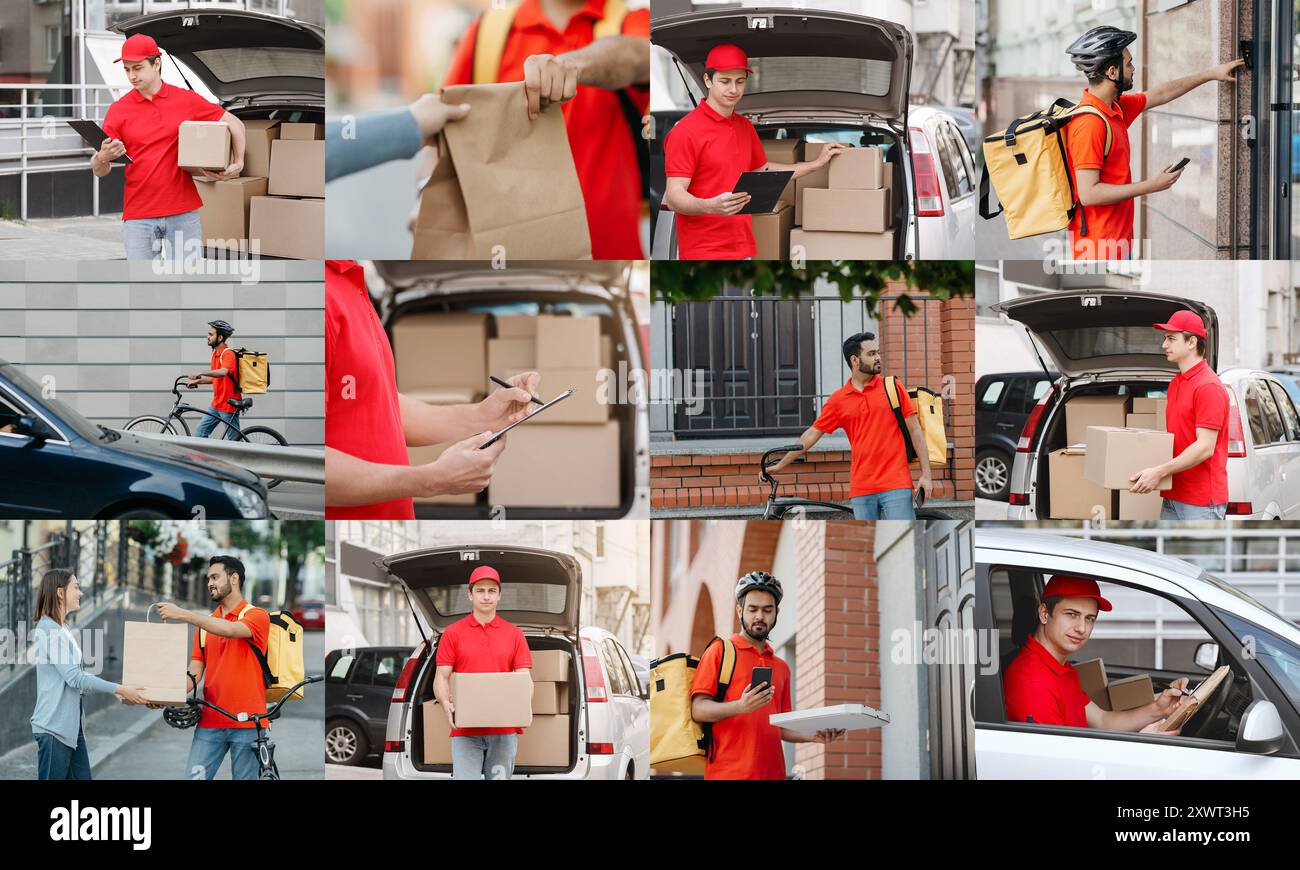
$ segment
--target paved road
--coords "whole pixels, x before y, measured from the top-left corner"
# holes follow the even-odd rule
[[[975,508],[975,520],[1007,519],[1008,506],[1006,502],[987,499],[977,498]]]
[[[383,780],[382,770],[377,759],[368,766],[350,766],[330,764],[326,764],[324,778],[328,780]]]

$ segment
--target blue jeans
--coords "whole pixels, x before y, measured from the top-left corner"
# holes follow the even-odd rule
[[[198,210],[163,217],[123,220],[123,241],[127,260],[140,260],[167,259],[173,261],[180,261],[193,251],[201,258],[203,243]]]
[[[233,780],[257,780],[259,775],[258,757],[253,747],[257,733],[255,728],[196,728],[187,763],[186,778],[213,780],[227,753],[230,753]]]
[[[76,749],[69,748],[52,735],[43,733],[33,735],[37,744],[38,754],[38,780],[91,780],[91,769],[83,730],[79,729]]]
[[[451,740],[453,780],[508,780],[513,774],[518,734],[493,734],[476,736],[453,736]]]
[[[850,503],[855,520],[914,520],[916,515],[911,488],[901,488],[851,498]]]
[[[1198,520],[1202,519],[1219,520],[1225,519],[1227,504],[1204,506],[1185,503],[1163,498],[1160,516],[1160,520]]]
[[[239,431],[238,414],[234,412],[227,412],[209,408],[208,411],[230,424],[229,426],[222,426],[223,433],[221,437],[227,440],[239,440]],[[207,415],[203,415],[196,432],[197,437],[206,438],[210,437],[213,431],[220,425],[215,417]]]

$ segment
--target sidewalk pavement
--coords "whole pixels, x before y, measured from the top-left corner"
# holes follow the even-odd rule
[[[125,258],[122,236],[122,221],[120,212],[111,215],[32,219],[25,222],[0,219],[0,260],[83,259],[109,260]]]
[[[352,766],[332,764],[325,764],[325,779],[330,780],[383,780],[383,775],[382,767],[377,765]]]

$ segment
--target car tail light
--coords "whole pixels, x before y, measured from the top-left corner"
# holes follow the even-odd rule
[[[427,642],[422,641],[415,649],[404,665],[395,686],[391,701],[393,703],[405,703],[407,699],[407,692],[416,670],[427,648]]]
[[[614,754],[614,743],[587,743],[587,753],[590,755],[610,755]]]
[[[1037,403],[1027,419],[1016,447],[1016,452],[1030,452],[1041,421],[1048,403],[1055,393],[1055,385],[1053,385]]]
[[[945,212],[937,172],[926,134],[919,128],[909,128],[914,182],[916,192],[918,216],[943,216]]]
[[[1019,492],[1011,492],[1009,495],[1009,505],[1014,506],[1027,506],[1029,502],[1027,493]]]
[[[1228,437],[1227,454],[1230,458],[1247,456],[1244,440],[1244,435],[1240,417],[1240,411],[1232,388],[1226,388],[1230,403],[1228,426]],[[1248,509],[1245,513],[1251,513]]]
[[[399,740],[395,741],[390,740],[386,740],[384,744],[384,752],[395,752],[399,753],[404,752],[404,741]]]
[[[1227,502],[1226,514],[1238,516],[1243,515],[1250,515],[1254,513],[1252,502]]]
[[[608,702],[608,693],[604,675],[599,658],[592,643],[586,637],[581,640],[582,650],[582,655],[586,688],[586,699],[588,703]]]

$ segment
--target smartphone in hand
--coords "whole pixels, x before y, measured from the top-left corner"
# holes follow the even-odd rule
[[[770,685],[772,678],[772,668],[768,667],[754,667],[752,672],[750,688],[765,684]]]

